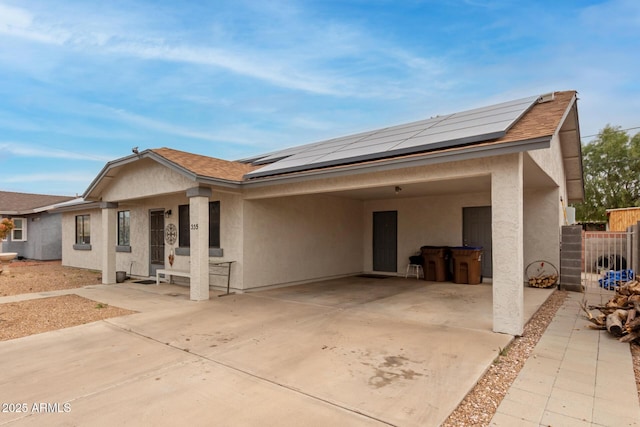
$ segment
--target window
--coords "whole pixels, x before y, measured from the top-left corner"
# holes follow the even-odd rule
[[[209,203],[209,247],[214,248],[220,248],[220,201],[214,201]],[[179,246],[185,248],[190,247],[190,230],[189,205],[179,205]]]
[[[11,232],[11,240],[16,242],[23,241],[27,240],[26,230],[26,226],[27,222],[24,218],[12,218],[13,224],[14,222],[14,227]]]
[[[179,247],[183,247],[185,248],[190,247],[190,228],[189,226],[190,222],[189,205],[179,205]]]
[[[216,248],[220,248],[220,201],[209,202],[209,247]]]
[[[118,239],[117,246],[130,246],[130,211],[118,211]]]
[[[90,244],[90,215],[77,215],[76,218],[76,244],[81,245],[86,245]]]

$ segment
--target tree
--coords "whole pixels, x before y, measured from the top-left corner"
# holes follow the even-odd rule
[[[582,146],[585,199],[583,203],[576,204],[576,217],[580,222],[606,221],[606,209],[640,206],[640,132],[632,137],[620,128],[607,125],[598,135],[596,139],[587,143]]]

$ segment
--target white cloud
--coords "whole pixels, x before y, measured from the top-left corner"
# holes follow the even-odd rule
[[[12,175],[4,178],[0,178],[0,182],[9,184],[14,183],[30,183],[41,182],[49,184],[53,182],[83,183],[84,184],[91,182],[95,177],[95,175],[88,173],[81,173],[77,172],[71,173],[61,172],[63,173],[40,173],[28,174]]]
[[[93,54],[105,54],[185,64],[195,64],[222,69],[234,74],[252,78],[279,87],[321,95],[362,97],[395,97],[399,93],[405,94],[409,91],[391,78],[387,88],[373,91],[372,87],[380,87],[384,82],[371,82],[366,73],[372,69],[385,68],[401,74],[410,73],[421,76],[422,83],[430,76],[441,75],[442,66],[408,52],[383,40],[378,40],[356,26],[335,21],[317,22],[308,26],[307,18],[296,11],[285,18],[275,10],[263,9],[262,13],[273,13],[272,20],[265,16],[261,22],[251,22],[255,38],[265,35],[263,39],[248,45],[237,40],[244,39],[234,32],[218,41],[211,37],[188,40],[189,34],[173,35],[170,28],[160,33],[145,28],[142,18],[136,32],[126,29],[136,27],[130,22],[124,26],[122,22],[133,18],[112,16],[95,26],[90,18],[85,24],[80,16],[67,17],[68,22],[60,22],[48,17],[44,11],[40,14],[15,7],[1,6],[0,34]],[[335,62],[351,64],[364,73],[353,73],[353,67],[335,67]],[[280,28],[267,27],[264,23],[276,20]]]
[[[58,149],[16,142],[0,142],[0,150],[4,153],[20,157],[43,158],[74,160],[93,161],[105,162],[111,160],[111,157],[100,155],[86,153],[76,152],[68,150]]]
[[[37,42],[49,44],[62,44],[68,39],[68,35],[63,31],[58,30],[41,28],[36,27],[34,23],[34,17],[28,10],[0,4],[0,34],[4,34],[15,37],[26,39]]]

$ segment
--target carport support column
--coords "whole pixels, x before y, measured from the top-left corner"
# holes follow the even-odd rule
[[[209,300],[209,199],[212,193],[210,188],[196,187],[187,190],[187,196],[190,201],[190,293],[190,299],[196,301]]]
[[[492,174],[491,194],[492,208],[492,240],[493,262],[493,331],[513,335],[522,335],[524,323],[524,296],[523,245],[523,153],[506,156]]]
[[[109,202],[101,202],[100,207],[101,208],[102,234],[101,250],[102,254],[102,284],[111,284],[116,282],[116,238],[117,232],[116,228],[117,220],[117,212],[118,204]]]

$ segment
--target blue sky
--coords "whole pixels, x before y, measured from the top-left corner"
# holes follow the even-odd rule
[[[608,123],[626,128],[640,127],[640,3],[636,0],[591,1],[587,0],[519,1],[496,0],[394,1],[390,0],[316,1],[243,0],[190,2],[121,0],[98,2],[55,0],[0,0],[0,190],[65,195],[81,194],[107,161],[131,154],[131,147],[147,148],[168,147],[230,160],[283,148],[552,91],[574,89],[579,92],[579,110],[582,136],[594,135]]]

